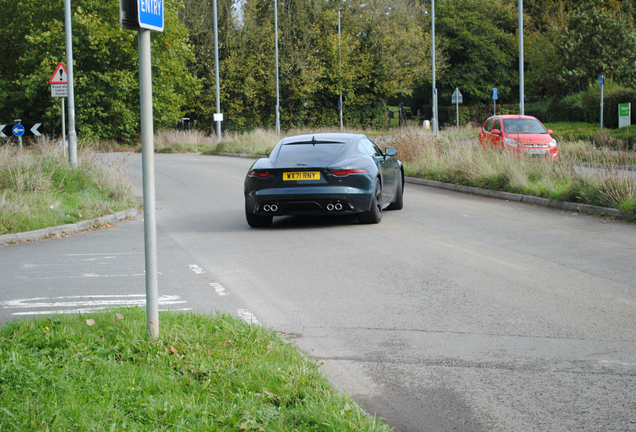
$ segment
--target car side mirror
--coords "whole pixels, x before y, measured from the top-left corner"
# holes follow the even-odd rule
[[[555,133],[551,130],[549,130],[547,131],[549,135],[553,135]]]
[[[388,146],[390,147],[386,147],[385,151],[385,155],[388,156],[396,156],[398,152],[397,151],[395,148]]]
[[[492,129],[491,133],[496,135],[500,135],[501,133],[502,132],[498,129]]]

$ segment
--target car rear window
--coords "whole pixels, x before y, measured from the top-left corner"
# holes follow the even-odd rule
[[[321,163],[328,164],[338,152],[345,144],[343,143],[304,143],[300,144],[296,143],[288,143],[281,147],[277,160],[281,163],[291,163],[299,161],[310,160],[316,163]]]
[[[504,119],[504,125],[506,133],[511,134],[547,134],[547,132],[538,120],[534,119]]]

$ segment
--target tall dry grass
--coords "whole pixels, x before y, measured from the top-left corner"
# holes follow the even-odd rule
[[[454,138],[465,134],[454,135],[447,131],[441,132],[439,140],[429,131],[418,129],[400,129],[392,138],[383,140],[382,144],[390,145],[398,149],[398,157],[405,162],[405,175],[452,183],[469,185],[477,187],[520,193],[553,199],[609,206],[632,212],[636,212],[636,172],[623,169],[627,165],[636,165],[636,158],[633,154],[610,151],[606,148],[597,149],[592,142],[576,141],[566,141],[559,143],[560,159],[557,163],[541,159],[515,155],[511,153],[482,148],[475,143],[480,129],[474,128],[471,133],[476,139]]]
[[[126,178],[123,168],[123,162],[117,166],[103,164],[89,145],[78,145],[78,163],[76,167],[70,166],[65,153],[56,140],[44,138],[21,150],[17,146],[8,145],[0,146],[0,234],[25,231],[74,222],[79,220],[99,217],[109,213],[128,209],[137,205],[133,190]]]

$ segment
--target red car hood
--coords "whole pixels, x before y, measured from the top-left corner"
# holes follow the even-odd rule
[[[524,145],[548,145],[552,140],[552,136],[548,134],[506,134],[506,137],[514,140]]]

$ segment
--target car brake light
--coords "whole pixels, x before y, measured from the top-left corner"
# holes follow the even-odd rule
[[[269,171],[259,171],[253,170],[248,173],[248,176],[263,179],[275,176],[274,175],[274,173]]]
[[[367,173],[368,171],[364,169],[338,169],[336,170],[329,170],[328,172],[333,175],[339,177],[346,176],[351,174],[362,173]]]

